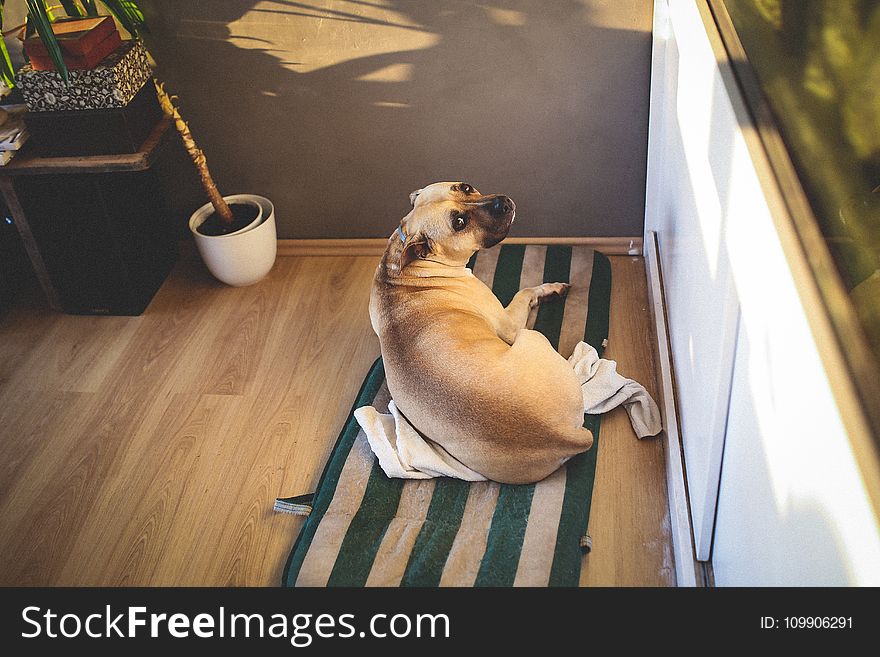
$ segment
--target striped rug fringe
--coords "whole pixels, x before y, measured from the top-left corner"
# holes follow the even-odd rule
[[[311,493],[309,494],[284,498],[277,498],[273,506],[274,511],[293,515],[304,516],[309,516],[312,510],[312,502],[315,494]]]

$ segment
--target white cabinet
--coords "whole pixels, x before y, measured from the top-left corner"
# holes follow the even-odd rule
[[[810,336],[802,315],[780,311],[752,318],[744,314],[739,333],[725,446],[712,562],[717,586],[810,585],[877,585],[880,581],[880,549],[875,521],[865,498],[859,475],[816,353],[803,339]],[[788,347],[777,342],[782,337]]]
[[[674,361],[682,435],[697,559],[708,560],[710,554],[738,316],[738,303],[730,268],[726,234],[730,221],[742,221],[743,182],[731,176],[732,151],[739,136],[733,110],[723,93],[723,83],[697,11],[668,10],[658,2],[655,21],[646,214],[646,231],[656,231],[667,304],[670,339]]]
[[[719,64],[718,38],[703,2],[656,0],[645,231],[657,233],[683,448],[697,559],[712,560],[717,585],[767,585],[880,584],[880,530],[834,396],[815,338],[770,208],[780,205],[773,182],[758,174],[769,169],[755,159],[753,131],[736,87],[725,83]]]
[[[717,585],[877,585],[880,581],[880,535],[853,451],[836,404],[795,281],[753,168],[742,167],[741,177],[753,180],[752,209],[729,230],[727,241],[740,310],[740,317],[725,438],[712,557]]]

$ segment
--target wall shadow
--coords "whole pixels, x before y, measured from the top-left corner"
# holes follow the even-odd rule
[[[519,211],[513,235],[641,235],[643,226],[651,36],[651,3],[620,3],[617,13],[636,12],[615,22],[637,29],[608,28],[593,24],[587,4],[568,0],[549,2],[499,0],[488,7],[454,0],[314,2],[231,0],[203,3],[145,0],[143,4],[152,28],[145,41],[158,63],[157,75],[180,100],[180,106],[204,150],[223,193],[252,192],[268,196],[276,203],[280,238],[386,237],[408,209],[408,192],[435,180],[466,179],[485,192],[505,192],[517,200]],[[323,47],[336,42],[386,51],[312,68],[308,50],[293,58],[276,46],[297,36],[297,29]],[[188,213],[203,202],[192,172],[181,171],[171,191],[175,212]],[[430,45],[421,49],[395,49],[395,40],[415,31],[429,36]],[[394,66],[402,79],[387,81],[362,78]],[[240,29],[243,17],[250,22],[244,40]]]

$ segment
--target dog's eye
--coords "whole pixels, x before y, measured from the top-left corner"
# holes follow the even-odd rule
[[[474,188],[469,184],[465,183],[461,183],[459,186],[459,191],[460,191],[465,194],[470,194],[474,193]]]
[[[466,215],[462,214],[455,214],[452,219],[452,228],[457,232],[462,230],[466,227],[468,219]]]

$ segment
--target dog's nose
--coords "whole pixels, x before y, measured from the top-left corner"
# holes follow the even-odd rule
[[[490,206],[490,211],[492,215],[498,217],[508,214],[513,208],[513,202],[509,197],[501,195],[496,197]]]

